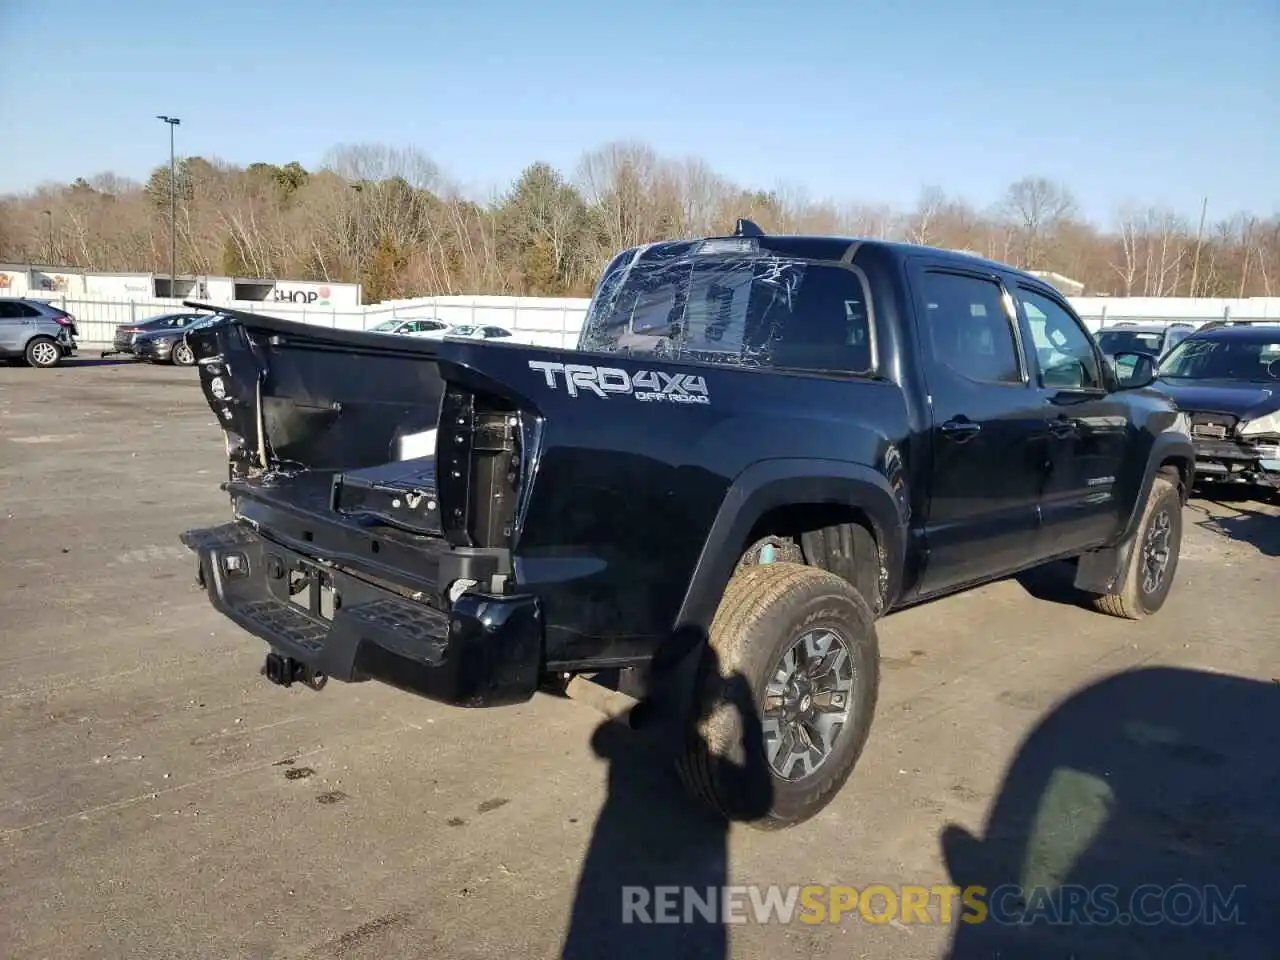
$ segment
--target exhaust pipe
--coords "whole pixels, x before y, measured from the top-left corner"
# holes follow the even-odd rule
[[[327,684],[328,677],[302,662],[273,652],[267,655],[261,672],[274,684],[288,688],[295,682],[299,682],[317,692]]]

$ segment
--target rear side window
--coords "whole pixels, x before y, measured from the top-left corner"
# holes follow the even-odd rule
[[[869,304],[863,284],[855,271],[839,265],[755,254],[743,256],[699,255],[691,243],[635,263],[623,262],[606,274],[588,313],[579,346],[588,351],[813,372],[868,373],[874,366]]]
[[[922,290],[927,324],[935,362],[969,380],[1022,385],[1017,347],[1010,319],[1005,309],[1001,287],[993,281],[970,276],[933,271],[923,273]]]

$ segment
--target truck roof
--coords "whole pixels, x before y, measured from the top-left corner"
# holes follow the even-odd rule
[[[707,240],[725,240],[747,237],[756,240],[760,249],[776,255],[806,259],[838,261],[844,259],[851,259],[855,250],[863,248],[874,248],[896,260],[901,260],[914,255],[927,254],[931,257],[961,265],[1015,274],[1041,287],[1048,286],[1042,279],[1009,264],[988,259],[973,253],[925,245],[863,237],[836,235],[738,233],[733,235],[711,236],[662,241],[631,248],[657,252],[694,244]]]

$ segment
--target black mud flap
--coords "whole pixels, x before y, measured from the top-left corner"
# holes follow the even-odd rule
[[[1091,551],[1079,556],[1074,583],[1076,589],[1096,595],[1116,595],[1123,589],[1124,578],[1137,542],[1137,532],[1113,547]]]

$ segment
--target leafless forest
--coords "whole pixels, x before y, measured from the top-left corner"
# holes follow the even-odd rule
[[[180,272],[338,281],[364,280],[366,302],[415,295],[474,293],[586,296],[598,271],[614,251],[648,240],[728,232],[737,216],[749,216],[770,232],[836,232],[971,250],[1018,266],[1055,271],[1085,282],[1087,294],[1232,297],[1280,295],[1280,214],[1186,218],[1158,208],[1136,206],[1116,211],[1112,225],[1086,223],[1069,186],[1031,175],[1009,186],[1000,203],[983,210],[937,186],[924,188],[912,210],[896,210],[873,202],[815,203],[798,190],[753,191],[728,182],[698,159],[666,159],[644,144],[618,141],[586,154],[568,175],[541,163],[531,164],[505,193],[484,204],[467,198],[427,156],[417,151],[367,145],[337,146],[316,170],[259,163],[242,168],[193,156],[179,161],[177,181],[177,247]],[[0,200],[0,261],[48,263],[112,271],[167,271],[169,255],[169,169],[158,167],[144,185],[108,173]]]

